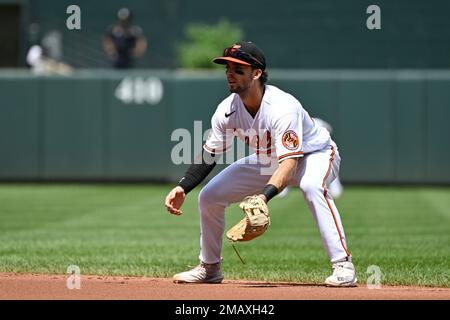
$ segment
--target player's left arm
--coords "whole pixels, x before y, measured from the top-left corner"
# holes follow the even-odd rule
[[[276,152],[278,156],[279,166],[273,174],[265,187],[262,191],[260,195],[266,203],[284,189],[288,184],[296,170],[299,157],[303,157],[302,144],[302,120],[295,106],[291,111],[274,117],[273,120],[272,129],[274,133],[275,146]]]
[[[263,191],[259,196],[266,202],[271,198],[281,191],[286,187],[293,175],[297,167],[298,158],[290,158],[286,159],[279,164],[279,166],[273,174],[270,179]]]

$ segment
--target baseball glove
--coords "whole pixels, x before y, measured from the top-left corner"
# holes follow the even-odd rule
[[[263,234],[267,229],[270,224],[269,210],[266,204],[262,198],[256,195],[246,197],[239,205],[244,212],[244,218],[231,228],[230,228],[226,234],[227,238],[232,242],[241,241],[249,241]]]

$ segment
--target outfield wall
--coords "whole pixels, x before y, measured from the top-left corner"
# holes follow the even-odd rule
[[[217,105],[228,94],[223,72],[172,72],[157,70],[144,70],[128,72],[105,70],[85,71],[69,76],[37,77],[26,72],[0,71],[0,180],[177,180],[187,166],[172,164],[170,151],[179,142],[171,140],[172,131],[180,127],[194,132],[194,121],[202,121],[202,132],[209,128],[210,119]],[[344,182],[385,183],[450,183],[450,152],[448,140],[450,136],[450,71],[415,70],[391,71],[288,71],[275,70],[270,72],[270,82],[294,94],[310,112],[312,116],[319,117],[332,124],[342,158],[341,177]]]

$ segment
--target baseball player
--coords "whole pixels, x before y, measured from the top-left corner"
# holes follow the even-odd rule
[[[227,167],[209,181],[201,191],[198,199],[201,224],[199,265],[191,270],[174,275],[174,283],[221,283],[224,277],[221,268],[221,257],[222,241],[225,225],[225,209],[232,203],[240,202],[247,196],[257,195],[267,203],[288,185],[298,186],[303,193],[319,229],[323,243],[332,265],[333,273],[325,281],[326,285],[340,287],[355,286],[357,282],[356,273],[347,244],[339,213],[331,196],[328,191],[328,187],[338,174],[340,162],[338,149],[327,130],[317,125],[296,98],[274,86],[267,85],[266,61],[263,52],[253,42],[240,42],[224,50],[223,56],[214,59],[213,62],[226,65],[226,77],[231,94],[219,104],[211,120],[211,133],[204,146],[200,163],[195,163],[190,166],[175,188],[170,191],[165,200],[165,206],[171,214],[182,215],[181,207],[187,194],[205,179],[213,169],[219,156],[230,148],[233,138],[237,136],[254,149],[255,153],[238,160]]]

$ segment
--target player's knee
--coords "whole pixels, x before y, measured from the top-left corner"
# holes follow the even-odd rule
[[[207,185],[200,191],[198,199],[198,203],[200,207],[205,207],[217,203],[220,197],[219,195],[214,188],[211,188]]]
[[[305,195],[321,193],[323,193],[323,191],[322,182],[309,179],[302,179],[302,180],[300,183],[300,188]]]

